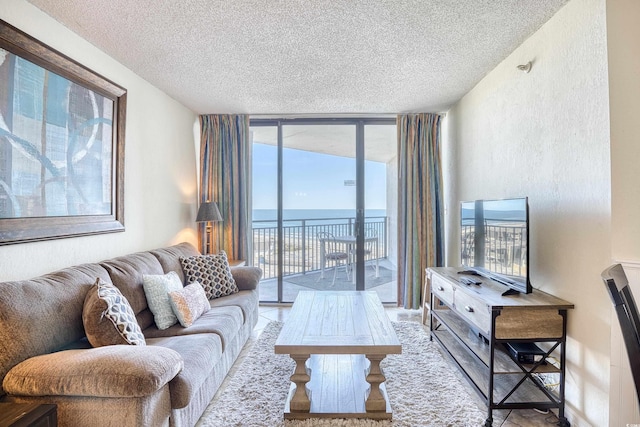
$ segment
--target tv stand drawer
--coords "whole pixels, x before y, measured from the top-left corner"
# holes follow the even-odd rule
[[[454,303],[454,289],[451,283],[436,275],[432,276],[432,291],[438,298],[449,306],[453,307]]]
[[[480,298],[476,298],[466,293],[460,289],[455,290],[454,305],[455,310],[460,316],[480,329],[481,332],[486,336],[490,336],[491,328],[491,307]]]

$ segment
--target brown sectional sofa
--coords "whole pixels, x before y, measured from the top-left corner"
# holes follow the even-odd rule
[[[184,243],[170,247],[132,254],[97,263],[75,266],[29,280],[0,283],[0,401],[53,403],[58,405],[58,422],[60,426],[194,426],[224,379],[258,321],[258,283],[262,270],[254,267],[238,267],[230,269],[241,292],[209,301],[212,308],[203,314],[191,327],[184,328],[178,324],[164,330],[159,330],[147,305],[142,283],[142,274],[164,274],[174,270],[185,281],[179,258],[200,254],[191,244]],[[146,339],[147,346],[117,345],[93,348],[86,340],[82,318],[85,295],[98,278],[114,284],[128,300]]]

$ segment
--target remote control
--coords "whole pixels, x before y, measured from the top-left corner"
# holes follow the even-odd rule
[[[470,285],[480,285],[482,282],[476,279],[474,279],[466,277],[462,277],[458,280],[462,283],[469,286]]]

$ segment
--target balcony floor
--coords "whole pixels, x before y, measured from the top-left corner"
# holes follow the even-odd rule
[[[290,276],[285,277],[283,281],[283,303],[293,302],[299,291],[304,290],[355,290],[355,284],[344,280],[346,279],[344,270],[340,269],[337,276],[336,282],[332,287],[331,284],[333,273],[332,269],[327,271],[325,278],[315,283],[313,287],[303,286],[287,281]],[[367,287],[367,290],[372,290],[377,292],[382,303],[391,303],[395,304],[397,301],[397,283],[395,269],[392,271],[391,280],[380,285],[371,288]],[[278,303],[277,286],[277,278],[261,280],[259,287],[260,297],[260,303]],[[368,264],[365,270],[365,281],[375,278],[375,273],[372,267]],[[391,264],[385,261],[380,263],[381,267],[392,269]]]

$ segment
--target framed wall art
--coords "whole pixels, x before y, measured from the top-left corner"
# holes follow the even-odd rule
[[[0,245],[112,232],[124,231],[124,145],[126,106],[126,90],[59,52],[5,22],[0,20]]]

